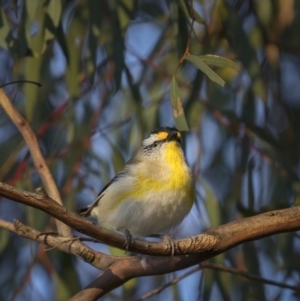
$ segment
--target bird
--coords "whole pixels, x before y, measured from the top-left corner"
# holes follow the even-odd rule
[[[137,152],[135,156],[128,161],[123,169],[102,189],[93,203],[77,212],[81,217],[94,217],[98,219],[99,225],[112,230],[119,231],[123,231],[126,237],[126,251],[132,237],[143,237],[156,236],[165,238],[170,241],[171,237],[167,234],[169,230],[178,226],[190,211],[193,205],[195,197],[194,183],[191,170],[187,164],[181,145],[181,134],[175,127],[161,126],[151,132],[149,136],[143,140],[141,148]],[[170,245],[171,253],[174,254],[174,245]]]

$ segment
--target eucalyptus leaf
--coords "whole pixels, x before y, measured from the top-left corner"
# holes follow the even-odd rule
[[[202,55],[197,57],[203,62],[208,65],[210,65],[218,67],[227,67],[237,70],[239,69],[238,65],[232,61],[226,58],[220,56],[207,54],[208,55]]]
[[[171,92],[171,103],[173,112],[173,116],[175,120],[176,127],[181,131],[188,131],[188,127],[185,116],[183,108],[178,85],[175,76],[172,77]]]
[[[206,64],[198,57],[193,55],[187,55],[184,60],[188,60],[204,73],[214,82],[215,82],[223,87],[224,87],[225,83],[225,81],[221,78]]]

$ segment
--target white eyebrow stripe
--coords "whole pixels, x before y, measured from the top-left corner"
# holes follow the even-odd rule
[[[155,141],[159,140],[154,136],[156,135],[151,134],[153,135],[151,135],[143,141],[143,147],[146,147],[152,145]]]

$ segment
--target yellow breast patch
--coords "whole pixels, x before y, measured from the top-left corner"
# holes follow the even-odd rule
[[[185,190],[192,203],[194,200],[194,194],[193,181],[190,173],[185,161],[184,156],[180,147],[177,142],[170,142],[166,147],[166,155],[165,159],[168,165],[171,169],[171,176],[169,182],[168,180],[168,185],[169,189],[180,189]]]
[[[178,195],[185,195],[188,203],[192,206],[194,199],[194,192],[193,181],[189,170],[186,164],[182,150],[179,144],[175,141],[167,142],[165,156],[163,159],[164,161],[165,168],[162,168],[161,163],[150,162],[150,166],[145,166],[135,172],[136,181],[128,186],[128,190],[120,191],[117,196],[115,206],[119,205],[122,200],[127,199],[134,199],[138,201],[142,201],[146,198],[148,194],[169,192],[170,191],[178,191]],[[147,170],[147,173],[141,172],[141,170]],[[161,134],[165,134],[163,132],[158,134],[163,137]]]

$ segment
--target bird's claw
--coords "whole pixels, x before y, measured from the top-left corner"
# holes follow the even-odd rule
[[[130,244],[133,242],[133,238],[129,230],[128,230],[124,228],[120,228],[122,229],[117,229],[121,231],[122,231],[125,237],[125,244],[124,242],[125,249],[125,251],[126,249],[125,254],[128,252]]]
[[[174,240],[170,237],[171,236],[167,234],[161,235],[163,234],[152,234],[149,236],[154,237],[160,238],[164,241],[162,242],[166,242],[166,245],[167,243],[169,250],[170,248],[171,257],[173,257],[175,253],[175,245]]]

